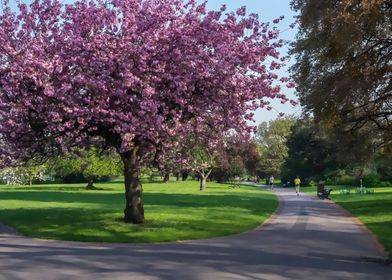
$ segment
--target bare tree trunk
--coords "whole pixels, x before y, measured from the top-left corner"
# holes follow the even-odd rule
[[[164,172],[164,177],[163,181],[164,183],[168,183],[170,179],[170,174],[171,173],[167,172],[165,174]]]
[[[203,172],[205,171],[199,172],[200,180],[200,191],[204,191],[206,188],[206,183],[208,178],[212,171],[212,168],[206,173]]]
[[[177,172],[176,175],[176,181],[179,181],[180,177],[180,172]]]
[[[149,182],[153,182],[153,176],[154,178],[153,174],[154,176],[153,172],[151,172],[149,180]]]
[[[200,191],[204,191],[206,188],[206,181],[207,179],[205,175],[203,174],[205,173],[201,174],[200,175]]]
[[[182,171],[181,173],[182,181],[186,181],[188,177],[189,173],[188,175],[188,172]]]
[[[87,190],[95,190],[96,189],[94,185],[93,184],[93,180],[89,180],[89,181],[86,187]]]
[[[137,157],[137,146],[130,151],[121,153],[121,157],[124,164],[125,191],[126,206],[124,210],[124,222],[128,223],[139,224],[144,222],[144,212],[142,196],[143,189],[139,179],[139,165]]]

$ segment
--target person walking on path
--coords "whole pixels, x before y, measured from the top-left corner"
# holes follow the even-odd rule
[[[273,187],[274,179],[273,175],[272,174],[269,179],[269,181],[270,189],[273,190],[273,189],[274,185]]]
[[[298,196],[300,191],[300,187],[301,181],[298,175],[294,180],[295,187],[297,195]]]

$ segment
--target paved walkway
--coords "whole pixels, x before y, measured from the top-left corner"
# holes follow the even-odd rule
[[[338,206],[306,195],[296,196],[292,190],[276,189],[281,202],[279,212],[266,225],[251,232],[233,236],[202,241],[179,243],[132,245],[116,244],[96,244],[39,240],[18,236],[10,230],[0,229],[0,280],[27,279],[31,280],[78,279],[168,279],[202,280],[217,279],[345,279],[389,279],[392,275],[392,267],[377,263],[384,256],[368,233],[355,223],[353,219],[346,216]]]

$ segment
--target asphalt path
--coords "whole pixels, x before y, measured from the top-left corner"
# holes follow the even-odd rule
[[[198,241],[151,244],[119,244],[68,242],[27,238],[4,226],[0,226],[0,280],[27,279],[31,280],[78,279],[128,279],[133,280],[146,279],[181,280],[238,279],[371,279],[392,279],[392,267],[382,261],[387,257],[373,236],[337,205],[305,194],[297,196],[293,190],[275,189],[280,201],[279,209],[267,223],[253,231],[237,235]]]

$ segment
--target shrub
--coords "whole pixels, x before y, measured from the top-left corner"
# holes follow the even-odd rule
[[[370,174],[363,178],[363,185],[368,187],[372,187],[379,186],[381,182],[381,179],[379,175],[375,174]]]

